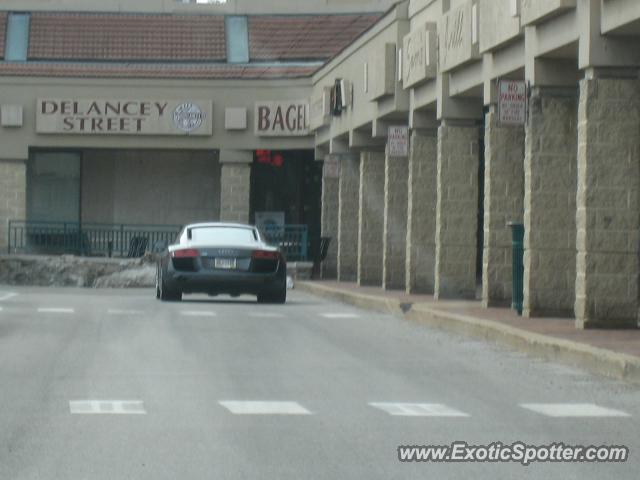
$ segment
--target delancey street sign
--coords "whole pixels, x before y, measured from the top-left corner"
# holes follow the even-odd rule
[[[212,101],[198,100],[126,99],[38,99],[36,113],[36,132],[44,134],[111,135],[212,135]]]

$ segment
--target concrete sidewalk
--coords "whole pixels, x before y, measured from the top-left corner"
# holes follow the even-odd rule
[[[454,300],[448,301],[435,301],[431,295],[407,295],[401,291],[385,291],[378,287],[359,287],[354,283],[326,281],[297,282],[296,288],[321,296],[344,302],[361,308],[386,312],[433,327],[505,345],[535,356],[576,366],[599,374],[640,384],[640,330],[579,330],[575,328],[573,319],[561,318],[524,318],[517,315],[515,311],[505,308],[483,308],[479,301]]]

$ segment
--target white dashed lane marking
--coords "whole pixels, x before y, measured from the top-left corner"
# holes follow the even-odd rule
[[[37,309],[38,313],[57,313],[72,314],[76,311],[72,308],[58,308],[47,307],[43,308],[39,308]]]
[[[242,415],[310,415],[311,412],[296,402],[288,401],[220,401],[219,403],[233,414]]]
[[[14,297],[18,295],[17,293],[9,292],[0,292],[0,301],[4,301]]]
[[[114,309],[110,309],[106,312],[110,315],[142,315],[144,312],[136,310],[124,310]]]
[[[546,416],[553,417],[627,417],[632,416],[625,412],[613,409],[603,407],[593,404],[584,403],[570,404],[561,404],[520,404],[521,407]]]
[[[248,314],[250,317],[263,318],[284,318],[284,315],[276,313],[264,312],[252,312]]]
[[[217,316],[217,312],[207,311],[181,311],[180,314],[184,316],[193,316],[212,317]]]
[[[323,314],[319,314],[323,317],[332,319],[341,318],[359,318],[359,315],[350,313],[325,313]]]
[[[142,401],[136,400],[78,400],[69,402],[70,414],[85,414],[89,415],[102,414],[125,415],[143,415],[147,413],[145,409]]]
[[[442,404],[418,403],[397,403],[373,402],[368,405],[382,410],[393,416],[411,416],[434,417],[469,417],[470,415]]]

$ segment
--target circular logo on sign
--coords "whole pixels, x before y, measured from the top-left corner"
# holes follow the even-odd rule
[[[173,113],[173,119],[174,123],[177,128],[186,132],[190,132],[195,130],[200,127],[205,117],[205,114],[198,105],[191,103],[182,103],[176,107]]]

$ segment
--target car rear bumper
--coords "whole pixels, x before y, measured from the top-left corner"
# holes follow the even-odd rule
[[[286,275],[281,271],[266,274],[258,273],[232,271],[201,271],[193,272],[172,270],[167,272],[166,279],[169,286],[184,293],[233,294],[258,294],[276,290],[286,287]]]

